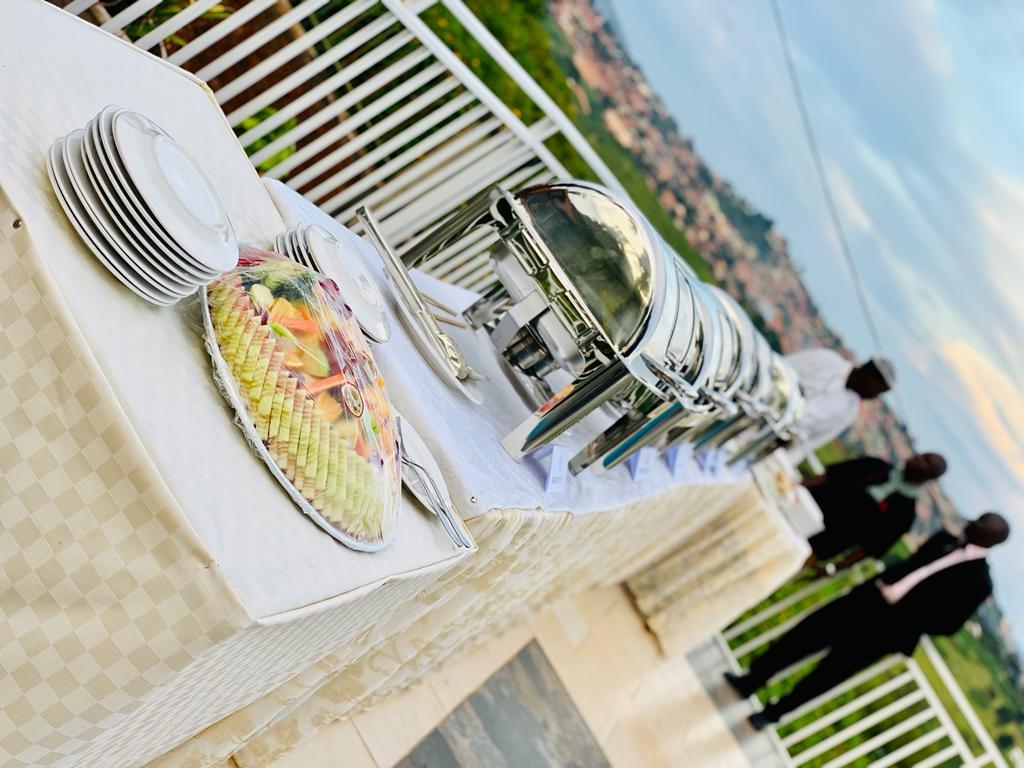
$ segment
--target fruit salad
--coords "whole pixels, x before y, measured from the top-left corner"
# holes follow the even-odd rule
[[[218,349],[246,411],[245,415],[265,448],[264,458],[274,462],[293,488],[340,541],[360,550],[379,549],[389,543],[394,533],[401,483],[397,438],[382,378],[357,324],[333,281],[266,251],[243,251],[238,267],[212,283],[205,292],[210,324]]]

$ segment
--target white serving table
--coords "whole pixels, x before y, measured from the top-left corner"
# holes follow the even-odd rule
[[[659,465],[650,484],[631,484],[624,469],[593,485],[578,483],[557,499],[542,496],[538,466],[513,464],[494,442],[527,412],[523,404],[499,388],[502,373],[491,369],[490,410],[470,409],[430,373],[401,332],[378,352],[395,404],[429,443],[481,549],[468,555],[455,549],[438,525],[408,504],[394,545],[380,554],[359,554],[342,548],[303,518],[248,447],[214,385],[199,335],[196,307],[161,310],[140,302],[94,261],[65,221],[46,180],[44,154],[53,139],[84,123],[106,104],[117,103],[149,115],[192,152],[221,193],[242,241],[266,245],[285,224],[242,152],[211,93],[193,77],[39,0],[7,0],[0,29],[0,466],[0,733],[0,765],[136,767],[156,758],[162,765],[215,766],[234,753],[244,765],[257,765],[321,724],[426,675],[444,661],[570,592],[624,579],[713,528],[718,517],[737,507],[776,523],[747,477],[722,486],[683,486]],[[713,547],[694,561],[709,580],[722,569]]]
[[[189,150],[221,193],[242,242],[266,244],[284,225],[209,90],[192,76],[40,0],[8,0],[0,27],[0,187],[5,197],[0,289],[6,331],[0,361],[0,399],[5,417],[0,446],[9,493],[0,492],[6,534],[0,560],[7,581],[0,592],[0,701],[0,765],[135,765],[158,754],[295,675],[401,605],[398,595],[375,596],[386,583],[405,580],[414,592],[468,553],[455,548],[440,526],[406,501],[396,542],[384,552],[371,555],[350,551],[329,538],[300,514],[263,464],[252,455],[214,383],[198,327],[197,305],[162,310],[143,303],[117,282],[80,243],[58,207],[45,174],[45,152],[54,138],[84,124],[106,104],[121,104],[150,116]]]
[[[749,472],[715,477],[672,477],[663,461],[656,464],[647,483],[633,483],[624,466],[601,477],[589,475],[574,480],[562,495],[544,494],[542,467],[531,462],[513,464],[497,445],[501,437],[529,412],[497,364],[488,340],[455,330],[454,335],[473,366],[490,377],[481,387],[487,407],[481,409],[439,381],[396,322],[393,339],[375,355],[389,382],[389,394],[403,414],[414,414],[430,427],[422,434],[442,467],[480,551],[443,575],[407,603],[387,626],[353,647],[341,647],[306,672],[191,739],[151,767],[162,768],[216,767],[230,755],[241,768],[264,768],[334,720],[370,707],[392,691],[423,681],[446,662],[538,613],[559,599],[596,586],[626,581],[638,591],[646,585],[659,604],[655,625],[667,651],[708,637],[772,592],[799,569],[810,549],[794,531],[782,508],[758,491]],[[366,256],[367,267],[380,266],[373,249],[279,183],[264,180],[288,226],[310,223],[326,227]],[[469,298],[463,291],[420,274],[414,276],[422,288],[453,308]],[[577,446],[608,417],[596,413],[589,430],[583,425],[565,443]]]

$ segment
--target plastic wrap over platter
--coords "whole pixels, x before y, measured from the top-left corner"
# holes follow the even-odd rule
[[[207,286],[202,307],[207,341],[220,387],[234,407],[246,437],[301,509],[329,534],[349,547],[364,551],[376,551],[390,544],[395,534],[401,484],[397,438],[383,381],[354,317],[332,281],[308,269],[264,251],[243,249],[238,267]]]

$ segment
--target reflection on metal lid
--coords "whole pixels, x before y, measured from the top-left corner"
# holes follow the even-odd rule
[[[647,331],[652,314],[660,315],[667,260],[661,246],[643,220],[622,202],[598,187],[577,182],[534,186],[515,195],[525,211],[526,219],[568,280],[590,310],[597,324],[617,349],[624,352],[634,348]]]
[[[666,292],[664,309],[655,328],[645,344],[645,353],[651,359],[665,363],[669,369],[675,372],[683,372],[699,358],[700,351],[699,346],[700,321],[690,279],[679,266],[682,262],[676,258],[675,279],[671,281]]]

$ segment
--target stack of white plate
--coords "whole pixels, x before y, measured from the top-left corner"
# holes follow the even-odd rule
[[[343,300],[348,304],[365,336],[372,341],[382,343],[390,339],[390,330],[383,297],[377,285],[363,264],[360,255],[322,228],[314,225],[303,224],[277,235],[275,247],[277,252],[335,281]]]
[[[183,148],[148,118],[129,110],[109,105],[84,127],[56,140],[50,148],[47,164],[50,180],[61,206],[87,247],[119,280],[140,297],[157,305],[170,306],[236,265],[238,250],[236,238],[221,200],[200,168]]]

